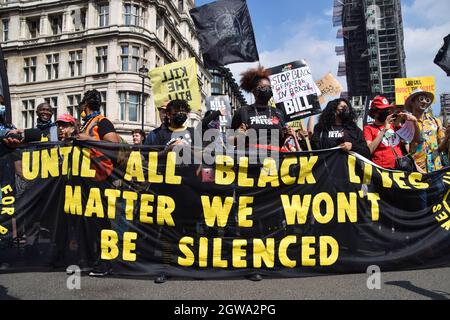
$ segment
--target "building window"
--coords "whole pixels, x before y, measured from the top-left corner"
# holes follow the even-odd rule
[[[158,13],[156,20],[156,27],[157,35],[160,39],[163,35],[162,32],[164,28],[164,21]]]
[[[35,100],[23,100],[22,103],[22,120],[23,128],[33,128],[35,123]]]
[[[49,97],[44,99],[44,101],[48,104],[49,104],[53,111],[53,122],[55,122],[57,118],[58,114],[57,115],[58,103],[58,97]]]
[[[30,18],[26,19],[27,26],[28,28],[28,32],[29,38],[35,38],[39,36],[40,34],[40,18],[38,17],[33,17],[35,18]]]
[[[122,71],[128,71],[129,69],[129,45],[127,44],[121,46],[121,55],[122,67]]]
[[[27,83],[36,81],[36,57],[30,57],[24,59],[24,66],[25,82]]]
[[[127,71],[138,72],[140,67],[143,65],[147,65],[148,60],[147,58],[149,50],[147,47],[141,47],[140,45],[132,44],[121,44],[121,57],[122,71]]]
[[[80,9],[72,11],[72,20],[74,28],[75,31],[79,31],[87,29],[86,28],[86,9]]]
[[[59,54],[51,54],[46,56],[47,60],[46,66],[47,74],[47,79],[50,80],[54,79],[58,79],[59,75]]]
[[[9,19],[3,19],[2,21],[3,37],[3,42],[9,41]]]
[[[102,100],[100,110],[100,111],[104,116],[108,115],[106,113],[107,110],[106,109],[107,102],[106,104],[107,92],[105,91],[101,91],[103,92],[100,92]]]
[[[106,4],[99,4],[98,13],[99,11],[99,25],[100,27],[104,27],[109,25],[109,4],[105,3]]]
[[[178,10],[181,14],[184,10],[184,0],[178,0]]]
[[[126,25],[139,26],[143,25],[143,10],[139,5],[130,3],[124,3],[123,8],[123,14],[124,24]]]
[[[54,16],[49,16],[49,20],[51,28],[52,33],[53,35],[57,35],[62,33],[62,15],[56,15]]]
[[[138,118],[140,107],[140,100],[141,94],[134,92],[119,92],[120,110],[120,121],[138,122],[140,118]]]
[[[76,94],[78,95],[68,95],[67,98],[67,112],[77,119],[79,119],[79,111],[78,107],[80,102],[81,102],[82,97],[81,94]]]
[[[106,47],[98,47],[97,50],[97,58],[96,56],[97,64],[97,72],[99,73],[103,73],[107,72],[107,62],[108,48]]]
[[[69,52],[69,61],[70,77],[79,76],[83,75],[82,74],[82,50],[77,50],[79,51],[73,51]]]
[[[156,67],[159,67],[163,66],[164,62],[162,58],[158,55],[156,55],[156,57],[155,61]]]

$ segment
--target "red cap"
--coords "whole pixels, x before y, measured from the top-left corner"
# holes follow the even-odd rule
[[[76,123],[76,121],[74,117],[69,114],[62,114],[57,117],[56,123],[60,122],[69,123],[73,125],[77,124]]]
[[[391,104],[390,104],[387,98],[386,98],[382,96],[379,96],[375,97],[371,104],[371,109],[376,109],[381,110],[385,109],[392,108],[395,106]]]

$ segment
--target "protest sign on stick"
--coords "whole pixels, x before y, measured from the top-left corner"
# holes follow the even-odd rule
[[[160,106],[164,104],[164,102],[179,99],[187,101],[192,109],[197,111],[201,110],[201,98],[197,75],[197,66],[195,58],[194,58],[173,63],[151,70],[149,74],[152,85],[155,106]]]
[[[270,78],[274,95],[274,100],[278,108],[282,110],[286,115],[286,121],[289,122],[306,118],[321,112],[320,105],[318,99],[318,95],[320,95],[320,91],[314,81],[309,66],[303,61],[297,61],[271,68],[271,74]]]
[[[435,77],[418,77],[416,78],[401,78],[395,79],[395,84],[396,104],[401,106],[405,104],[406,100],[412,93],[414,90],[421,89],[425,91],[430,92],[436,95]]]

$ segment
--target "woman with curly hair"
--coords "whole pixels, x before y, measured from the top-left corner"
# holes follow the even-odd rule
[[[270,71],[260,66],[257,68],[248,70],[242,74],[241,83],[241,88],[247,92],[253,94],[256,102],[252,105],[243,107],[237,110],[232,120],[232,129],[239,130],[240,134],[246,134],[251,129],[256,131],[257,141],[253,146],[257,148],[280,151],[285,141],[288,131],[285,127],[285,116],[279,109],[271,107],[268,103],[273,96],[270,79]],[[278,141],[272,141],[271,136],[278,137]],[[267,132],[267,139],[262,136],[262,132]]]
[[[319,122],[314,129],[314,133],[311,140],[312,148],[315,150],[327,149],[339,146],[342,150],[355,152],[369,159],[370,157],[370,151],[364,138],[362,130],[356,125],[356,115],[350,103],[344,99],[335,99],[337,100],[330,101],[320,117]]]

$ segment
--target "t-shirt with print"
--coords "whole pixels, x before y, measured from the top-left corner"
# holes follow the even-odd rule
[[[285,126],[285,118],[282,112],[278,109],[266,106],[258,105],[254,104],[254,105],[243,107],[237,110],[232,120],[232,124],[231,126],[233,130],[237,130],[242,124],[246,124],[249,128],[256,131],[258,139],[257,144],[264,144],[280,147],[284,144],[283,137],[283,129]],[[267,144],[262,135],[262,130],[267,130]],[[275,143],[271,138],[272,133],[278,137],[278,143]],[[272,130],[278,130],[277,132],[273,132]]]
[[[178,140],[181,140],[187,144],[185,145],[192,145],[194,137],[194,129],[186,127],[176,130],[169,128],[165,127],[159,131],[156,136],[154,141],[154,145],[159,146],[163,146],[168,147],[172,144]]]
[[[426,172],[429,173],[442,169],[446,164],[443,160],[441,153],[439,151],[439,141],[445,137],[445,132],[443,128],[441,120],[428,114],[424,114],[423,118],[418,120],[418,124],[420,131],[420,141],[413,151],[414,152],[413,157],[419,167]]]
[[[384,136],[377,148],[372,155],[372,161],[376,164],[384,168],[389,169],[395,169],[396,165],[396,157],[392,148],[394,149],[398,157],[402,157],[403,153],[401,147],[401,140],[399,136],[395,133],[395,128],[391,123],[391,128],[385,132]],[[366,141],[374,141],[378,136],[380,132],[384,127],[384,125],[378,126],[373,124],[371,125],[365,126],[363,131]]]

